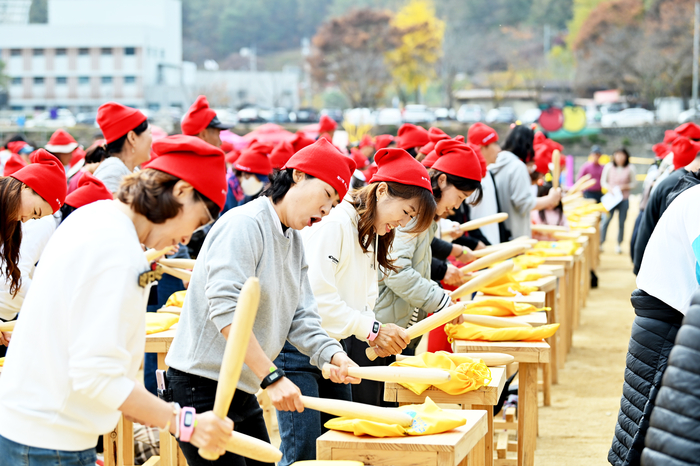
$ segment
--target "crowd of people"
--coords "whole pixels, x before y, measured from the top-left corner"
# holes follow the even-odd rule
[[[496,130],[482,123],[472,125],[466,136],[452,137],[438,129],[403,124],[396,135],[366,135],[348,148],[333,145],[337,122],[323,116],[315,134],[297,133],[294,138],[273,143],[253,140],[240,152],[220,139],[223,126],[203,95],[198,97],[182,120],[181,133],[153,141],[149,121],[142,112],[110,101],[99,108],[97,119],[102,135],[84,150],[66,130],[57,130],[43,149],[34,149],[19,135],[8,140],[0,154],[0,224],[1,258],[0,321],[18,320],[13,333],[0,333],[0,350],[7,353],[0,382],[0,466],[15,465],[28,458],[30,464],[93,464],[99,436],[112,430],[121,416],[173,433],[190,465],[211,464],[197,454],[200,447],[222,455],[216,464],[255,464],[224,449],[231,429],[270,442],[256,393],[264,388],[277,411],[284,465],[316,458],[316,438],[322,434],[326,417],[316,411],[304,410],[300,395],[356,401],[384,407],[382,383],[349,377],[349,366],[390,365],[398,354],[414,354],[416,342],[409,339],[406,328],[453,303],[448,292],[466,279],[457,267],[474,260],[474,250],[532,234],[531,224],[565,225],[561,189],[551,187],[552,155],[564,148],[533,127],[514,124],[502,144]],[[694,176],[700,127],[678,128],[651,188],[633,250],[641,264],[634,301],[638,316],[633,332],[662,335],[647,325],[661,326],[664,333],[653,364],[657,375],[639,374],[654,387],[692,293],[696,290],[697,222],[691,212],[698,188],[679,194],[675,185]],[[226,420],[212,414],[222,359],[241,289],[248,277],[259,277],[261,290],[260,302],[242,373]],[[135,380],[145,351],[145,312],[160,309],[173,292],[187,290],[175,338],[166,359],[169,400],[157,398],[154,356],[146,355],[143,381]],[[626,150],[615,151],[612,164],[601,168],[596,159],[581,170],[599,180],[585,195],[599,200],[603,190],[621,189],[623,200],[614,207],[620,218],[618,245],[622,243],[629,194],[637,180]],[[174,256],[197,259],[189,283],[165,273],[156,283],[143,250],[170,247]],[[614,452],[622,459],[632,447],[621,431],[640,441],[629,420],[634,418],[643,438],[644,420],[629,415],[624,398]],[[465,233],[452,233],[454,225],[500,212],[509,213],[507,221]],[[444,330],[430,332],[429,350],[449,349]],[[321,376],[323,364],[332,364],[330,381]],[[371,362],[364,352],[370,346],[381,357]],[[672,156],[675,171],[664,176]],[[653,404],[653,389],[644,396]]]

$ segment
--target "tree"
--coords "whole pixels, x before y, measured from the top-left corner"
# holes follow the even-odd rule
[[[436,18],[433,3],[429,0],[411,0],[406,6],[399,11],[393,19],[392,25],[402,31],[401,44],[398,48],[387,52],[386,58],[391,70],[394,82],[404,103],[407,95],[415,94],[418,101],[417,92],[436,76],[435,66],[442,53],[442,45],[445,27],[444,22]]]
[[[33,0],[30,6],[29,17],[29,23],[48,23],[48,4],[47,0]]]
[[[392,51],[401,45],[402,32],[391,24],[392,16],[390,12],[367,9],[353,11],[344,16],[332,19],[322,24],[312,41],[314,49],[308,60],[311,66],[311,73],[314,81],[321,85],[336,85],[354,107],[370,107],[375,105],[382,97],[386,88],[392,80],[384,58],[386,53]]]

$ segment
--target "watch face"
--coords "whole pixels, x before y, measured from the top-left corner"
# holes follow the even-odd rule
[[[378,332],[380,328],[380,324],[377,322],[376,321],[373,325],[373,333],[378,333]]]
[[[192,425],[194,421],[193,418],[194,416],[192,412],[188,411],[185,414],[184,424],[188,427]]]

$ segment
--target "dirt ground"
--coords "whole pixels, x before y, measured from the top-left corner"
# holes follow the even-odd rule
[[[536,466],[547,466],[606,465],[608,451],[612,441],[621,396],[626,354],[634,313],[630,303],[630,294],[635,288],[635,280],[629,254],[629,240],[637,213],[636,202],[631,202],[630,210],[625,227],[625,239],[621,256],[614,252],[618,229],[616,216],[611,223],[597,273],[599,281],[599,288],[591,290],[585,307],[581,313],[581,325],[573,335],[573,347],[568,356],[564,369],[559,371],[559,384],[552,386],[552,404],[549,408],[540,406],[539,431],[535,461]]]

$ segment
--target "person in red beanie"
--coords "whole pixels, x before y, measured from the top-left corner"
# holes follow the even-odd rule
[[[158,274],[144,256],[142,246],[159,249],[187,241],[194,230],[213,221],[225,201],[224,152],[194,137],[173,135],[154,144],[159,157],[143,170],[127,176],[120,188],[116,200],[96,202],[78,209],[52,236],[42,255],[12,338],[2,376],[0,410],[3,421],[0,431],[0,449],[6,464],[41,463],[48,453],[62,464],[91,464],[95,462],[95,446],[99,436],[113,430],[122,414],[143,424],[155,426],[181,436],[178,441],[222,453],[233,428],[232,421],[219,419],[213,412],[195,411],[188,402],[181,407],[160,400],[135,381],[143,358],[145,328],[144,313],[151,285]],[[55,338],[57,332],[70,333],[70,338]],[[63,172],[57,158],[55,164]]]
[[[3,176],[7,177],[11,175],[17,171],[27,166],[28,165],[20,155],[13,153],[10,157],[6,162],[4,168]]]
[[[222,147],[222,142],[220,136],[221,131],[229,129],[231,127],[222,123],[218,118],[215,111],[211,109],[205,95],[199,95],[195,101],[183,117],[181,124],[183,134],[197,137],[208,143],[218,147]]]
[[[679,126],[673,130],[677,136],[685,137],[696,141],[700,140],[700,126],[693,122],[689,122]]]
[[[281,169],[294,154],[296,152],[293,145],[289,142],[285,141],[280,141],[275,147],[272,151],[270,155],[270,160],[273,169]]]
[[[408,123],[404,123],[399,129],[397,135],[397,147],[405,150],[415,158],[418,154],[418,150],[427,144],[430,140],[428,131],[422,127]]]
[[[100,200],[109,200],[113,199],[111,192],[107,189],[101,181],[88,172],[85,172],[81,177],[80,181],[76,190],[66,196],[65,202],[61,209],[61,222],[65,221],[68,216],[77,209],[84,206]]]
[[[294,138],[290,142],[292,145],[295,153],[307,146],[313,144],[314,140],[308,137],[302,131],[297,131]]]
[[[393,324],[382,325],[375,317],[373,309],[377,295],[378,273],[394,270],[394,266],[389,255],[397,228],[404,227],[416,234],[428,228],[432,222],[435,206],[427,170],[402,149],[391,148],[378,151],[374,157],[379,169],[370,184],[345,196],[339,206],[320,222],[302,232],[309,279],[324,330],[333,338],[344,341],[350,358],[361,365],[367,365],[365,351],[370,344],[384,357],[400,353],[410,341],[403,329]],[[325,380],[319,370],[291,344],[287,343],[275,362],[300,389],[303,395],[351,401],[370,386],[383,384],[364,381],[352,388]],[[311,410],[301,412],[278,412],[283,457],[279,465],[288,465],[298,461],[314,459],[316,455],[315,441],[322,433],[327,416]]]
[[[329,142],[332,142],[335,130],[337,129],[337,123],[333,119],[326,115],[322,115],[319,122],[319,135],[318,137],[319,139],[324,137],[328,139]]]
[[[270,442],[263,416],[255,394],[261,387],[266,390],[274,407],[279,411],[303,411],[299,389],[274,362],[287,341],[309,358],[316,368],[332,362],[331,380],[336,383],[358,382],[347,375],[347,366],[354,365],[339,343],[323,330],[308,276],[308,269],[300,230],[321,220],[346,195],[355,163],[341,153],[323,137],[292,156],[282,170],[273,175],[271,185],[262,196],[223,215],[212,227],[197,258],[177,330],[166,360],[169,367],[167,375],[176,402],[185,403],[196,393],[195,406],[198,411],[210,409],[214,403],[221,362],[241,287],[249,277],[256,276],[260,281],[261,297],[244,365],[228,415],[236,420],[236,431]],[[196,466],[212,463],[202,459],[193,445],[179,442],[189,465]],[[214,464],[244,464],[243,458],[227,453]]]
[[[387,134],[379,135],[375,138],[375,151],[378,151],[384,148],[395,147],[395,140],[394,136]]]
[[[96,120],[104,136],[105,144],[97,147],[95,157],[104,160],[94,172],[94,176],[102,181],[111,192],[115,195],[123,178],[133,172],[135,168],[149,161],[152,141],[151,130],[145,115],[138,110],[113,102],[109,102],[99,107]]]
[[[73,153],[79,146],[76,140],[64,129],[57,129],[52,135],[48,143],[43,147],[48,151],[54,155],[60,160],[64,167],[67,174],[69,169],[73,154]]]
[[[238,203],[239,207],[259,197],[266,186],[269,186],[269,176],[273,171],[273,167],[267,152],[267,149],[259,145],[254,145],[243,151],[234,164],[235,173],[244,194],[244,198]]]
[[[369,166],[370,162],[368,158],[364,154],[361,150],[353,147],[350,151],[350,154],[354,161],[358,170],[362,170]]]
[[[18,170],[10,176],[0,178],[0,241],[2,241],[2,252],[0,256],[0,267],[3,274],[10,283],[9,289],[14,295],[21,286],[21,273],[17,266],[19,259],[19,252],[21,241],[21,231],[20,222],[24,223],[30,219],[40,218],[58,211],[64,201],[66,194],[66,187],[65,170],[58,159],[43,149],[39,149],[36,153],[32,164]]]
[[[434,150],[435,144],[441,140],[450,139],[450,137],[440,129],[436,127],[431,127],[428,132],[429,138],[429,142],[425,145],[420,148],[419,153],[416,159],[421,162]],[[428,168],[433,162],[428,162],[427,164],[422,164]]]
[[[375,144],[372,138],[369,134],[365,134],[360,141],[358,146],[360,151],[361,151],[363,156],[368,159],[372,158],[375,152]],[[358,170],[360,167],[358,164]]]

